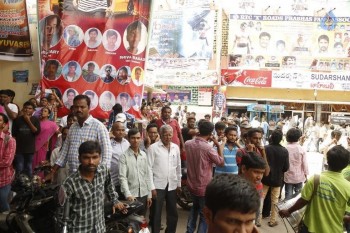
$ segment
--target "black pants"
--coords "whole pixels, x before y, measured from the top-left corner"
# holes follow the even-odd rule
[[[154,206],[152,212],[153,217],[152,218],[152,233],[160,233],[161,223],[162,207],[165,199],[166,203],[166,219],[167,227],[165,231],[167,233],[176,233],[176,228],[178,220],[177,205],[177,199],[176,190],[174,190],[168,191],[168,185],[164,190],[160,189],[156,189],[157,194],[157,198],[153,200],[152,206],[153,204]]]
[[[136,214],[144,216],[146,216],[147,208],[147,200],[148,196],[146,195],[147,196],[140,197],[136,197],[137,201],[138,201],[142,203],[144,208],[140,210],[137,212],[136,213]]]
[[[348,233],[350,233],[350,223],[345,223],[344,225],[347,232]],[[348,212],[344,213],[348,216],[350,216],[350,213]]]

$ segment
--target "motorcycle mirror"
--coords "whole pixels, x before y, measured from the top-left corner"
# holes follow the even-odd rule
[[[60,206],[64,206],[65,203],[67,198],[67,195],[63,186],[61,186],[58,192],[58,199]]]

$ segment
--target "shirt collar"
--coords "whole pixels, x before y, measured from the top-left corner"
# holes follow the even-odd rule
[[[134,154],[136,153],[129,147],[127,150],[129,154],[135,155]],[[140,156],[141,155],[142,157],[142,154],[140,148],[139,149],[137,155]]]
[[[209,142],[201,137],[195,137],[195,140],[199,140],[207,143]]]
[[[341,170],[340,172],[336,172],[327,170],[328,171],[321,172],[323,173],[327,173],[331,175],[336,176],[343,177],[343,173],[342,175]]]
[[[90,116],[85,120],[83,125],[87,124],[86,125],[92,124],[90,123],[92,122],[94,118],[93,119],[92,115],[88,115]]]
[[[158,141],[159,145],[160,146],[165,147],[165,146],[161,140]],[[170,148],[173,148],[174,146],[174,145],[171,141],[170,143]]]
[[[122,144],[126,142],[128,142],[125,138],[124,139],[123,137],[121,142],[116,141],[113,137],[111,140],[112,144]]]

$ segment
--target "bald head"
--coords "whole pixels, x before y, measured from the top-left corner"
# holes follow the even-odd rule
[[[114,137],[115,137],[114,139],[119,142],[123,140],[122,139],[126,136],[125,127],[123,123],[119,122],[115,122],[112,127],[111,131]]]

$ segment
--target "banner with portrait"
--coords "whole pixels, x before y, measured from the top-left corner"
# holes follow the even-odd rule
[[[350,1],[337,0],[332,2],[315,0],[298,1],[288,0],[282,5],[277,1],[240,0],[238,1],[229,1],[224,9],[228,12],[229,22],[228,51],[226,66],[233,69],[278,71],[290,73],[297,72],[319,72],[342,73],[350,70],[350,18],[348,12],[350,5]]]
[[[29,61],[33,60],[33,53],[31,45],[30,35],[29,30],[28,18],[25,0],[4,0],[0,2],[0,60],[17,61]]]
[[[91,100],[91,113],[94,117],[106,119],[114,104],[119,102],[125,111],[138,116],[141,104],[144,79],[145,50],[147,44],[150,0],[113,1],[107,0],[70,0],[58,1],[38,0],[39,16],[39,39],[41,55],[41,67],[42,71],[41,90],[54,89],[61,98],[65,106],[59,110],[59,116],[67,114],[75,96],[79,94],[87,94]]]

